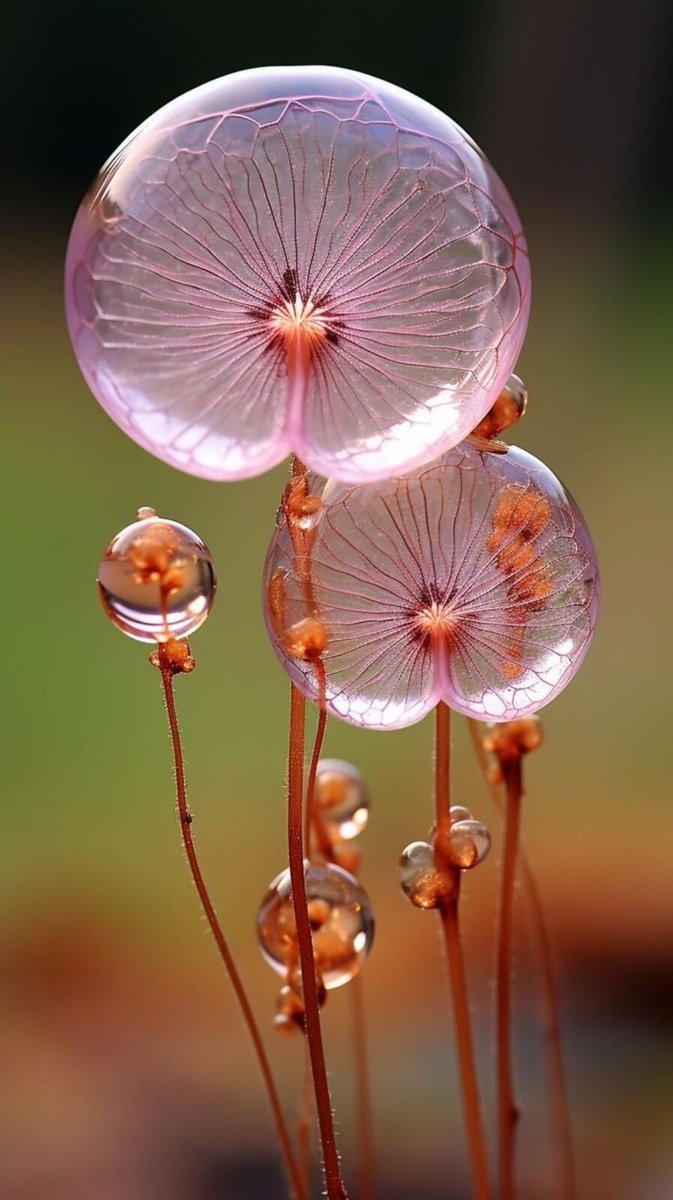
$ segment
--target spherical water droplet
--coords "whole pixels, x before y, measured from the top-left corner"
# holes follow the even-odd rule
[[[458,822],[472,819],[472,812],[464,806],[458,805],[452,805],[450,808],[450,815],[452,824]]]
[[[408,845],[402,853],[400,861],[400,883],[405,894],[415,906],[424,909],[438,908],[456,894],[457,882],[450,872],[442,869],[437,865],[434,847],[426,842],[418,841]]]
[[[215,598],[216,579],[213,561],[208,548],[195,533],[180,523],[153,515],[141,518],[118,533],[106,550],[99,567],[99,592],[105,612],[120,630],[134,639],[147,642],[162,642],[190,636],[206,619]]]
[[[470,819],[465,819],[451,824],[448,853],[453,864],[461,869],[471,869],[483,861],[489,853],[491,846],[491,836],[487,827],[478,820]]]
[[[371,948],[374,935],[374,917],[369,899],[357,880],[343,869],[332,864],[316,865],[306,862],[305,871],[307,902],[312,933],[316,972],[328,990],[344,985],[359,971]],[[257,919],[257,932],[262,953],[272,967],[296,987],[297,977],[293,973],[299,971],[299,955],[293,907],[290,872],[286,869],[274,880],[262,901]]]
[[[359,835],[367,824],[369,812],[369,798],[363,775],[352,765],[339,759],[321,759],[317,768],[313,800],[316,811],[334,840],[349,840]]]

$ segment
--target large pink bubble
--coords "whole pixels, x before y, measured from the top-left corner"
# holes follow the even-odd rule
[[[502,184],[478,148],[453,121],[425,102],[382,81],[338,68],[302,67],[249,70],[207,84],[173,101],[140,126],[108,161],[76,216],[67,254],[66,297],[69,330],[85,379],[106,411],[131,437],[162,460],[196,475],[219,480],[255,476],[294,451],[314,469],[349,482],[378,478],[427,462],[462,439],[485,414],[512,369],[525,333],[529,302],[528,258],[519,219]]]

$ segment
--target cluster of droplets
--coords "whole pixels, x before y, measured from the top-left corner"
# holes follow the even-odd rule
[[[324,1004],[328,992],[349,982],[360,970],[372,946],[374,935],[374,916],[368,895],[357,879],[359,856],[351,843],[366,827],[369,809],[368,791],[361,773],[351,764],[335,759],[321,759],[317,766],[310,813],[310,827],[319,861],[305,859],[304,872],[308,915],[311,932],[319,1004]],[[277,999],[275,1027],[283,1032],[304,1027],[304,1006],[301,969],[290,872],[286,869],[270,885],[261,903],[257,917],[257,932],[260,948],[265,959],[284,980]]]
[[[447,835],[440,844],[435,830],[431,834],[431,841],[414,841],[403,850],[400,860],[400,884],[404,893],[414,906],[425,910],[439,908],[458,898],[459,872],[472,869],[484,861],[491,849],[491,836],[488,828],[463,806],[452,806],[450,810],[451,820]]]

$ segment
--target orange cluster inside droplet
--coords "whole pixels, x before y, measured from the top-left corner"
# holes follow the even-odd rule
[[[505,678],[516,679],[523,674],[523,645],[527,620],[532,613],[540,611],[551,594],[552,582],[535,540],[548,525],[552,517],[551,505],[548,499],[535,488],[509,484],[498,499],[491,523],[492,531],[486,541],[486,550],[496,553],[496,566],[511,579],[507,594],[517,605],[521,606],[519,623],[511,629],[503,640],[503,649],[507,659],[502,667]]]

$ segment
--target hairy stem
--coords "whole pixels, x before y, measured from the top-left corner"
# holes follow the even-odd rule
[[[296,1161],[269,1061],[248,997],[208,892],[199,864],[192,834],[192,816],[188,805],[184,761],[173,689],[173,671],[171,665],[162,658],[162,647],[159,651],[160,670],[172,744],[179,818],[184,847],[194,884],[205,916],[230,980],[252,1042],[267,1093],[293,1194],[297,1200],[306,1200],[307,1196]]]
[[[304,869],[303,832],[303,788],[305,721],[305,698],[292,683],[290,710],[290,735],[288,769],[288,844],[292,894],[300,959],[305,1012],[306,1034],[309,1047],[326,1185],[328,1200],[345,1200],[347,1194],[341,1175],[334,1129],[322,1038],[312,937],[307,906]]]
[[[512,945],[515,885],[519,840],[522,788],[521,758],[503,762],[506,796],[505,837],[501,878],[500,915],[498,939],[496,987],[497,1016],[496,1031],[499,1152],[501,1200],[515,1200],[515,1152],[516,1130],[519,1114],[514,1095],[512,1052]]]
[[[577,1181],[571,1119],[561,1037],[561,1024],[551,942],[538,882],[524,849],[520,846],[519,859],[524,891],[530,910],[534,935],[537,941],[541,967],[542,997],[544,1008],[543,1028],[545,1040],[552,1109],[554,1140],[558,1162],[559,1196],[562,1200],[577,1200]],[[478,722],[468,717],[468,723],[476,757],[497,811],[503,816],[503,799],[499,786],[489,775],[487,758],[481,740]]]
[[[440,914],[446,949],[454,1014],[456,1047],[460,1074],[464,1113],[475,1196],[478,1200],[490,1200],[491,1194],[486,1146],[484,1135],[470,1015],[468,990],[458,915],[460,876],[455,868],[447,868],[456,871],[456,892],[440,906]],[[442,862],[441,849],[448,846],[451,825],[450,808],[450,709],[441,701],[436,707],[435,736],[435,798],[437,833],[437,842]]]

